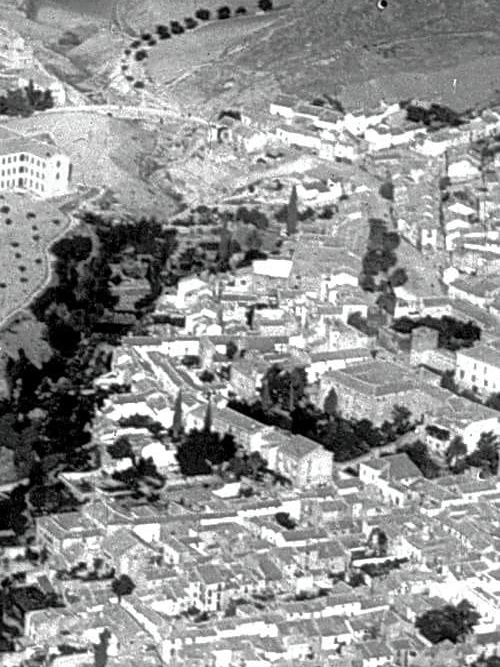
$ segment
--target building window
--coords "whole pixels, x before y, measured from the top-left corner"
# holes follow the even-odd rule
[[[19,158],[21,160],[19,161],[24,161],[25,159],[25,155],[23,154],[21,154]]]
[[[56,164],[56,168],[60,168],[61,164],[60,161],[57,161]]]
[[[59,172],[58,174],[57,172],[55,177],[57,181],[58,180],[60,176]]]
[[[484,380],[484,387],[488,387],[488,381],[486,380]]]

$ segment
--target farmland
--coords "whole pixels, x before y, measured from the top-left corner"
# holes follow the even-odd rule
[[[0,255],[0,323],[3,323],[16,312],[21,310],[31,300],[33,295],[47,284],[50,279],[50,257],[48,251],[54,240],[66,233],[71,224],[71,220],[60,212],[55,204],[39,200],[35,201],[27,194],[0,194],[0,232],[1,236]]]

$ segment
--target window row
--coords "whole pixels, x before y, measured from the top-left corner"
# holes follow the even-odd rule
[[[1,170],[1,176],[3,177],[5,176],[16,175],[16,173],[26,173],[38,179],[45,180],[45,173],[41,172],[36,172],[32,169],[25,167],[20,166],[18,170],[14,167],[11,169]],[[59,179],[59,174],[56,174],[56,178]]]
[[[19,187],[20,188],[24,188],[28,187],[31,189],[38,190],[42,192],[46,191],[44,185],[30,179],[20,179],[16,183],[16,179],[8,179],[4,180],[0,180],[0,189]]]
[[[20,155],[15,154],[8,156],[3,156],[1,159],[1,165],[16,163],[18,160],[22,162],[25,161],[33,165],[45,167],[46,163],[45,161],[35,157],[31,155],[20,154]],[[62,162],[58,161],[56,163],[56,167],[60,168]]]

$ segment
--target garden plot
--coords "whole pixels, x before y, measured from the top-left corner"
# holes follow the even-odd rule
[[[32,298],[49,283],[51,275],[51,259],[49,253],[50,247],[55,240],[65,234],[71,225],[71,220],[59,211],[55,204],[34,199],[26,194],[2,194],[0,198],[0,324],[4,324],[8,318],[28,305]]]

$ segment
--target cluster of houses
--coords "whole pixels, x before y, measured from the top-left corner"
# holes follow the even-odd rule
[[[377,665],[436,664],[450,654],[454,664],[470,663],[483,653],[494,653],[500,644],[498,552],[500,545],[497,541],[500,488],[497,478],[482,479],[466,474],[427,480],[405,454],[369,458],[359,464],[359,478],[336,471],[326,485],[277,491],[248,498],[228,491],[224,486],[203,482],[172,487],[167,505],[160,507],[96,494],[79,511],[38,518],[36,540],[45,555],[44,576],[65,606],[22,610],[23,636],[19,641],[24,655],[32,655],[42,646],[72,646],[78,649],[71,657],[78,664],[88,664],[89,652],[105,630],[109,635],[107,654],[109,664],[165,664],[230,666],[236,664],[283,667],[293,665]],[[466,644],[434,646],[415,629],[415,619],[425,612],[467,598],[482,615],[474,636]],[[130,577],[135,587],[119,597],[111,588],[111,574]],[[388,541],[383,555],[373,549],[373,534],[382,529]],[[380,578],[369,567],[386,563],[386,576]],[[285,514],[296,527],[284,527],[277,518]],[[363,585],[350,584],[361,573]]]
[[[500,649],[499,478],[470,471],[427,479],[407,454],[373,450],[346,465],[314,440],[262,422],[235,409],[231,399],[251,403],[264,395],[268,370],[305,370],[307,399],[322,412],[333,391],[337,412],[347,420],[367,420],[377,427],[392,420],[395,406],[408,408],[417,437],[444,471],[450,444],[459,437],[470,455],[485,432],[500,437],[500,413],[483,403],[500,392],[500,270],[495,273],[496,157],[486,168],[480,146],[500,128],[497,112],[484,113],[461,127],[430,133],[408,121],[400,105],[384,105],[374,113],[345,113],[282,96],[271,104],[270,114],[279,120],[273,137],[335,163],[366,157],[363,165],[394,185],[386,221],[422,253],[443,257],[443,294],[428,293],[410,284],[396,289],[395,318],[452,317],[481,327],[481,342],[454,352],[441,348],[437,330],[423,325],[404,335],[391,327],[390,317],[375,326],[374,298],[361,289],[362,251],[355,235],[367,224],[363,213],[371,188],[317,172],[317,181],[296,188],[301,201],[314,206],[340,200],[346,203],[332,229],[302,225],[297,234],[282,241],[281,253],[220,275],[186,277],[157,300],[147,335],[125,337],[113,353],[110,371],[95,381],[97,386],[113,390],[98,412],[90,429],[102,463],[96,474],[61,474],[61,480],[85,502],[78,510],[36,518],[36,546],[44,556],[38,573],[64,605],[41,609],[26,602],[20,610],[19,656],[34,657],[41,647],[65,647],[54,660],[83,666],[92,663],[92,652],[105,635],[108,667],[155,665],[240,667],[365,667],[466,664]],[[165,434],[171,429],[202,429],[208,426],[215,433],[232,435],[241,454],[259,454],[285,486],[255,480],[231,481],[219,475],[185,479],[179,468],[176,445]],[[69,184],[70,162],[40,137],[21,138],[0,130],[1,187],[23,187],[48,197],[63,193]],[[466,643],[433,645],[415,629],[415,619],[431,609],[468,599],[482,616],[473,636]],[[116,474],[133,467],[138,459],[151,459],[167,483],[150,501],[116,489]],[[213,142],[239,142],[248,151],[261,150],[269,135],[257,136],[245,119],[230,116],[210,130]],[[477,394],[476,403],[441,386],[447,373],[459,388]],[[134,585],[120,593],[111,583],[126,575]],[[383,550],[374,542],[381,531],[387,540]],[[121,297],[136,299],[137,284]]]

